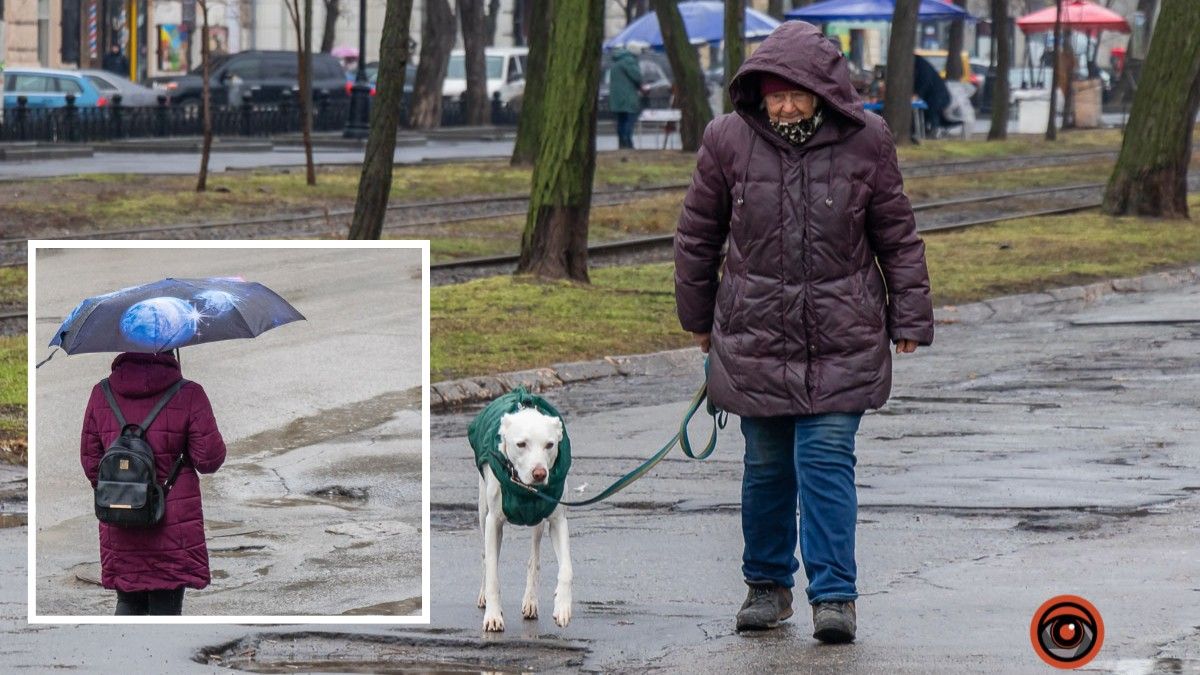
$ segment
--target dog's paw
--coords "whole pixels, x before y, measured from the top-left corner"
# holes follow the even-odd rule
[[[556,624],[560,627],[566,627],[570,622],[572,611],[570,603],[556,603],[556,607],[553,616]]]
[[[538,616],[538,602],[536,598],[527,598],[522,606],[522,614],[525,619],[536,619]]]
[[[493,614],[485,614],[483,625],[483,630],[487,632],[501,632],[505,630],[504,621],[501,613],[498,612]]]
[[[478,597],[477,602],[477,607],[481,609],[486,609],[486,599],[485,594],[483,590],[481,590]]]

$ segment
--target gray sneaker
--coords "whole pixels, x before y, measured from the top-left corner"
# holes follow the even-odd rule
[[[793,595],[790,589],[770,583],[754,583],[749,585],[748,595],[736,617],[736,631],[773,629],[781,622],[793,615],[792,605]]]
[[[826,602],[813,605],[814,638],[826,643],[848,643],[854,641],[856,632],[856,613],[854,601],[848,602]]]

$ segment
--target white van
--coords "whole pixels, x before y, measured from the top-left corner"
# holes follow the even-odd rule
[[[485,49],[487,88],[489,100],[499,91],[501,104],[508,104],[515,98],[520,98],[524,91],[528,49],[524,47],[492,47]],[[456,50],[451,53],[443,86],[443,96],[455,99],[461,98],[466,89],[466,75],[465,50]]]

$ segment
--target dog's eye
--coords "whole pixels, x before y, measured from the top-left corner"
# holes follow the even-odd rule
[[[554,445],[554,443],[552,442],[548,442],[545,446],[546,449],[552,449]]]
[[[526,447],[526,443],[525,441],[521,441],[516,444],[518,448],[524,448]]]

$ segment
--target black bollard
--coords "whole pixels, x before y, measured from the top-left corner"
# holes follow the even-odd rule
[[[163,137],[168,135],[168,116],[169,112],[168,105],[168,97],[165,95],[157,95],[157,106],[155,110],[156,126],[156,136]]]
[[[65,97],[66,105],[63,110],[64,132],[65,140],[69,142],[76,142],[79,140],[78,135],[78,109],[76,105],[76,96],[72,93],[67,93]]]
[[[111,100],[110,111],[110,119],[113,133],[112,138],[120,138],[124,137],[123,113],[122,98],[120,94],[114,94]]]

